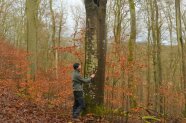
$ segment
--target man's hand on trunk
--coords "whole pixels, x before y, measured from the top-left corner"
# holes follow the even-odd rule
[[[94,78],[95,76],[95,74],[93,74],[89,77]]]

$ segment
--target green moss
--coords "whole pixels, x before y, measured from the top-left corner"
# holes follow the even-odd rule
[[[160,121],[158,122],[162,121],[154,116],[143,116],[142,119],[143,119],[145,123],[150,123]]]

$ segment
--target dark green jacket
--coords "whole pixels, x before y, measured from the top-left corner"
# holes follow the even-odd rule
[[[83,91],[83,83],[90,83],[91,82],[91,78],[87,78],[87,79],[81,77],[80,72],[78,70],[74,70],[72,75],[73,89],[75,91]]]

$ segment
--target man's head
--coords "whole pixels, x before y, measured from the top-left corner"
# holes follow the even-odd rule
[[[73,66],[74,70],[76,70],[80,71],[81,69],[81,65],[78,63],[74,63]]]

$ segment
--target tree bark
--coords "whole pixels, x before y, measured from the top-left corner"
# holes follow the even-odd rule
[[[134,58],[135,49],[136,37],[136,16],[135,5],[134,0],[129,0],[130,16],[130,25],[131,29],[129,42],[128,45],[129,52],[128,59],[128,66],[130,69],[128,75],[128,87],[133,93],[134,91],[133,83],[134,81],[134,73],[133,68],[134,70],[133,66]],[[136,106],[136,102],[133,97],[129,96],[131,97],[129,97],[130,107],[134,107]]]
[[[147,9],[146,7],[147,11],[146,9],[147,13],[147,19],[148,17],[147,24],[148,30],[147,45],[147,53],[146,51],[147,55],[147,79],[146,77],[147,83],[147,97],[146,101],[147,99],[146,106],[149,107],[150,105],[150,99],[151,93],[150,89],[151,81],[151,65],[150,63],[151,51],[152,53],[151,48],[151,38],[150,40],[151,33],[151,29],[150,14],[150,9],[149,5],[148,0],[145,1],[146,5]]]
[[[182,36],[182,32],[181,19],[180,3],[180,0],[175,0],[176,16],[176,25],[177,39],[179,46],[178,44],[179,50],[179,51],[181,54],[181,59],[182,75],[183,79],[184,91],[185,104],[184,105],[184,115],[186,118],[186,95],[185,91],[186,87],[186,77],[185,62],[185,48]]]
[[[55,61],[54,59],[55,73],[55,78],[58,79],[58,51],[57,47],[58,49],[58,44],[56,38],[56,24],[54,12],[52,6],[53,8],[53,0],[48,1],[50,2],[50,8],[52,23],[52,37],[51,35],[53,46],[54,53],[54,57]]]
[[[156,67],[157,71],[157,76],[156,74],[157,80],[158,88],[159,90],[162,84],[162,67],[161,63],[162,65],[161,60],[161,29],[160,29],[161,27],[159,23],[159,9],[157,1],[158,0],[154,0],[155,9],[156,13],[155,17],[156,19],[156,34],[157,50],[157,67],[156,65],[157,69]],[[160,113],[163,113],[163,98],[161,94],[159,92],[159,103]]]
[[[97,19],[98,23],[97,22],[98,26],[98,30],[97,33],[98,37],[97,44],[98,50],[97,48],[98,56],[98,70],[96,76],[97,76],[95,80],[96,82],[97,89],[96,94],[96,102],[100,105],[104,104],[104,89],[105,77],[105,73],[106,57],[107,46],[106,31],[106,21],[105,23],[106,17],[106,10],[107,0],[102,0],[99,2],[98,17],[98,21]]]
[[[162,74],[161,57],[161,29],[160,31],[161,25],[159,23],[159,12],[157,0],[151,0],[150,3],[151,11],[151,15],[152,31],[153,47],[153,71],[155,87],[155,110],[162,113],[163,111],[163,106],[162,108],[163,100],[163,99],[160,93],[159,94],[159,90],[162,84]]]
[[[31,62],[30,65],[30,70],[29,75],[30,73],[31,80],[35,81],[36,74],[37,68],[37,41],[38,39],[37,35],[38,19],[38,9],[40,1],[41,0],[26,0],[26,9],[27,25],[27,31],[26,35],[27,41],[27,52],[30,53],[29,60]]]
[[[95,89],[93,90],[93,94],[91,98],[95,98],[94,100],[96,104],[101,105],[104,103],[104,90],[105,72],[106,52],[106,25],[105,21],[106,17],[106,8],[107,0],[103,0],[99,1],[100,2],[96,4],[94,1],[95,0],[85,0],[86,16],[86,27],[85,46],[85,59],[84,76],[86,77],[90,75],[93,71],[93,70],[97,68],[97,71],[95,81]]]
[[[84,72],[84,76],[87,77],[91,74],[93,69],[95,69],[95,67],[96,67],[98,63],[97,62],[97,50],[96,52],[97,48],[97,20],[98,14],[97,16],[98,9],[93,0],[85,0],[86,17],[86,27],[85,44],[85,61]]]

